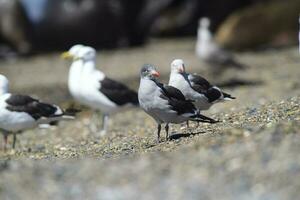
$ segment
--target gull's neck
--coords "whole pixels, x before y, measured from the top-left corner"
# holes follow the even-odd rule
[[[198,30],[196,46],[196,54],[199,56],[203,57],[207,57],[208,55],[211,50],[212,46],[214,46],[213,36],[212,35],[210,31],[207,27],[199,27]]]
[[[186,73],[180,74],[182,73],[175,72],[171,72],[170,76],[169,83],[168,83],[170,86],[177,87],[181,86],[184,82],[182,82],[186,80],[185,79]]]
[[[156,84],[156,80],[153,80],[149,78],[143,77],[145,78],[141,78],[140,81],[139,93],[147,93],[151,92],[155,89],[157,85]]]
[[[209,27],[199,27],[198,32],[198,42],[205,43],[209,43],[212,39],[212,34],[208,28]]]
[[[83,64],[81,60],[76,60],[72,62],[69,72],[69,80],[72,79],[78,79],[76,78],[80,77],[81,74],[83,69]]]
[[[88,60],[86,61],[82,61],[83,71],[85,73],[90,73],[94,72],[96,68],[95,67],[95,60]]]
[[[3,84],[5,85],[0,86],[0,96],[1,96],[8,93],[8,84]]]
[[[171,85],[175,83],[179,77],[180,74],[179,73],[175,71],[171,71],[169,81],[169,85]]]
[[[89,61],[84,61],[83,63],[83,67],[82,72],[84,77],[88,77],[90,78],[94,76],[94,75],[101,80],[103,80],[105,78],[105,74],[101,71],[96,68],[96,64],[95,60],[87,60]]]
[[[1,96],[8,93],[8,91],[1,88],[0,91],[0,96]]]

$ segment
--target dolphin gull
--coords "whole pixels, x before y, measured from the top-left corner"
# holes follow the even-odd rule
[[[154,118],[157,123],[157,141],[159,142],[160,138],[161,124],[166,123],[165,129],[166,131],[166,138],[168,138],[169,123],[173,123],[178,124],[190,120],[194,121],[212,123],[218,122],[202,115],[201,115],[195,107],[190,101],[185,99],[184,95],[177,89],[171,86],[167,86],[162,84],[158,82],[157,78],[159,74],[154,66],[149,64],[145,64],[142,68],[140,74],[141,76],[139,89],[138,94],[139,101],[141,108],[153,118]]]

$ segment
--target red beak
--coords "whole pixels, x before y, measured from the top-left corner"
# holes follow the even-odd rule
[[[179,70],[180,73],[183,73],[183,69],[181,67]]]
[[[159,72],[155,71],[152,71],[151,74],[156,77],[159,77],[160,76]]]

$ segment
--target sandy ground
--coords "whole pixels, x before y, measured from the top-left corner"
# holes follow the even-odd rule
[[[224,86],[223,89],[237,97],[235,101],[217,105],[204,114],[219,119],[221,123],[212,125],[202,124],[198,127],[194,123],[190,129],[178,125],[171,125],[171,140],[156,144],[155,125],[154,121],[138,108],[111,116],[109,133],[103,138],[97,137],[97,128],[100,124],[100,115],[92,118],[92,111],[84,110],[75,121],[60,123],[58,127],[45,130],[36,129],[27,131],[18,137],[17,148],[6,152],[0,151],[0,199],[30,199],[34,198],[51,199],[200,199],[295,199],[299,198],[300,176],[300,141],[299,128],[300,72],[299,65],[300,59],[297,47],[278,50],[272,49],[259,52],[246,52],[237,54],[238,59],[250,67],[245,71],[228,70],[222,74],[213,76],[210,69],[198,60],[194,54],[194,39],[180,39],[176,40],[158,40],[143,48],[99,52],[97,61],[99,68],[112,78],[126,82],[133,90],[138,88],[140,66],[145,63],[154,63],[162,73],[162,81],[167,82],[170,62],[175,58],[185,59],[187,71],[204,74],[214,83]],[[58,53],[0,62],[0,72],[6,75],[11,81],[10,87],[12,92],[20,92],[40,97],[46,100],[66,106],[72,102],[67,90],[67,79],[69,63],[60,59]],[[248,84],[228,87],[233,80],[243,81]]]

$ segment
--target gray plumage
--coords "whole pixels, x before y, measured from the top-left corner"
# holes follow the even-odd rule
[[[161,124],[166,123],[166,136],[168,139],[168,133],[169,123],[173,123],[178,124],[190,120],[202,122],[215,123],[216,121],[200,114],[195,107],[191,101],[185,99],[184,95],[177,89],[171,86],[166,86],[158,82],[157,78],[159,74],[153,65],[144,65],[141,71],[141,76],[140,85],[138,93],[139,102],[142,109],[153,118],[154,118],[158,125],[158,133],[157,131],[158,140],[159,142],[160,134]]]
[[[201,18],[199,21],[199,25],[197,37],[196,49],[196,54],[200,59],[209,64],[213,66],[218,68],[220,70],[224,70],[221,68],[231,67],[239,69],[243,69],[247,67],[243,64],[239,63],[230,52],[226,51],[219,46],[214,40],[212,34],[209,29],[210,24],[210,20],[207,18]]]
[[[194,74],[189,74],[185,72],[185,66],[183,60],[179,59],[175,59],[171,64],[171,72],[169,81],[169,85],[175,87],[181,91],[187,100],[188,99],[193,100],[195,105],[197,109],[201,110],[205,110],[209,109],[212,105],[216,103],[234,99],[231,95],[221,91],[218,87],[212,85],[204,78],[198,75]]]

